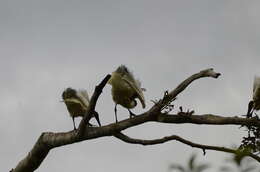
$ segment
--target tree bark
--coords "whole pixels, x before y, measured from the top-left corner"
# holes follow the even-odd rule
[[[172,140],[176,140],[188,145],[206,150],[207,149],[231,153],[235,153],[235,150],[227,148],[221,147],[198,144],[184,139],[176,135],[174,135],[155,140],[143,140],[130,138],[120,132],[124,130],[148,122],[154,122],[178,124],[191,123],[189,124],[220,125],[234,125],[253,126],[260,127],[260,120],[256,118],[252,118],[226,117],[210,114],[198,115],[188,112],[181,112],[174,114],[163,113],[162,110],[169,105],[172,101],[176,99],[177,95],[187,88],[194,80],[205,77],[219,78],[220,74],[213,71],[213,69],[206,69],[189,77],[180,84],[175,89],[170,92],[165,94],[163,98],[157,102],[148,111],[136,116],[136,117],[130,119],[126,119],[119,122],[100,127],[89,127],[86,125],[90,119],[90,114],[94,111],[97,100],[110,77],[108,74],[96,88],[91,98],[87,112],[80,123],[78,130],[74,130],[72,131],[59,133],[47,132],[41,134],[31,151],[26,156],[23,160],[21,160],[15,168],[10,171],[15,172],[31,172],[36,170],[40,165],[48,154],[51,149],[62,146],[74,143],[106,136],[114,136],[128,143],[148,145],[159,144]],[[260,161],[258,156],[251,154],[247,155],[259,161]]]

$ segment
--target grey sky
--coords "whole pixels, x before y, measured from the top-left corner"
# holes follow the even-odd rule
[[[50,0],[41,1],[37,0],[0,0],[0,70],[2,103],[0,103],[0,133],[1,139],[0,156],[1,162],[0,171],[6,171],[15,166],[27,153],[32,147],[41,132],[47,131],[62,132],[73,129],[72,121],[63,103],[60,103],[62,91],[67,87],[86,88],[91,94],[94,87],[106,74],[112,72],[119,64],[126,64],[142,82],[147,91],[145,95],[148,106],[145,111],[153,104],[149,100],[161,98],[165,90],[171,90],[184,79],[190,75],[203,69],[212,67],[223,75],[218,79],[203,79],[196,81],[184,92],[179,96],[176,105],[181,105],[185,108],[194,109],[197,114],[208,113],[220,114],[227,116],[245,114],[252,90],[252,81],[255,74],[260,74],[260,48],[260,22],[259,1],[253,0],[248,1],[240,0],[219,0],[215,1],[201,0],[192,1],[182,0],[165,0],[161,1],[149,0],[72,1]],[[134,171],[166,171],[170,162],[184,162],[194,150],[185,145],[173,142],[155,146],[145,147],[127,144],[110,137],[75,144],[55,149],[50,153],[37,171],[41,172],[46,171],[91,171],[95,172],[110,171],[118,172],[123,170],[127,172]],[[196,142],[229,146],[239,142],[243,133],[237,126],[222,127],[185,125],[166,125],[151,123],[125,131],[131,136],[139,138],[158,138],[166,135],[177,134]],[[106,86],[98,102],[97,108],[103,125],[114,122],[113,104],[110,93],[111,86]],[[200,159],[219,164],[227,155],[222,153],[208,152],[206,156]],[[127,111],[119,106],[118,119],[124,119],[128,117]],[[133,112],[143,112],[139,105]]]

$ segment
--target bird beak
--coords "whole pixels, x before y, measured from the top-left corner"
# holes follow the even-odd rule
[[[60,100],[59,102],[64,102],[64,100]]]
[[[99,125],[100,126],[101,126],[100,119],[99,121],[99,116],[98,112],[94,111],[94,113],[93,114],[96,120]]]

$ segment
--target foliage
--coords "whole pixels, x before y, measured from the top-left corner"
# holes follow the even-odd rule
[[[248,133],[246,137],[243,137],[240,147],[240,149],[243,149],[247,151],[250,150],[251,153],[259,154],[260,152],[260,127],[258,126],[253,126],[249,125],[251,126],[241,126],[246,128],[248,132]],[[250,118],[257,118],[255,119],[259,120],[259,118],[255,113],[255,116],[247,117]]]
[[[221,166],[219,171],[224,172],[260,172],[260,169],[258,168],[257,167],[252,159],[245,157],[243,158],[239,161],[237,161],[237,156],[232,157],[234,158],[229,159],[226,161],[224,161],[229,163],[222,166]]]
[[[172,163],[169,167],[170,171],[174,170],[174,171],[178,170],[176,171],[183,172],[201,172],[209,168],[210,166],[209,164],[205,163],[197,164],[196,161],[196,154],[192,154],[190,158],[186,167],[179,164],[176,164]]]
[[[238,149],[237,153],[231,158],[229,158],[224,161],[222,166],[217,169],[220,169],[216,172],[260,172],[260,168],[256,168],[258,167],[255,161],[254,161],[250,158],[244,156],[244,154],[245,152],[240,149]],[[197,157],[196,154],[192,154],[189,159],[186,165],[177,164],[173,163],[169,165],[169,171],[174,172],[200,172],[205,171],[205,170],[210,168],[211,166],[207,163],[202,163],[198,164],[196,161]]]

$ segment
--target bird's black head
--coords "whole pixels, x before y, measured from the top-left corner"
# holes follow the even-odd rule
[[[71,88],[67,88],[67,89],[63,91],[62,96],[63,99],[71,98],[76,97],[76,90]]]
[[[128,69],[125,65],[121,65],[117,68],[116,72],[119,73],[123,74],[128,73],[130,73]]]

